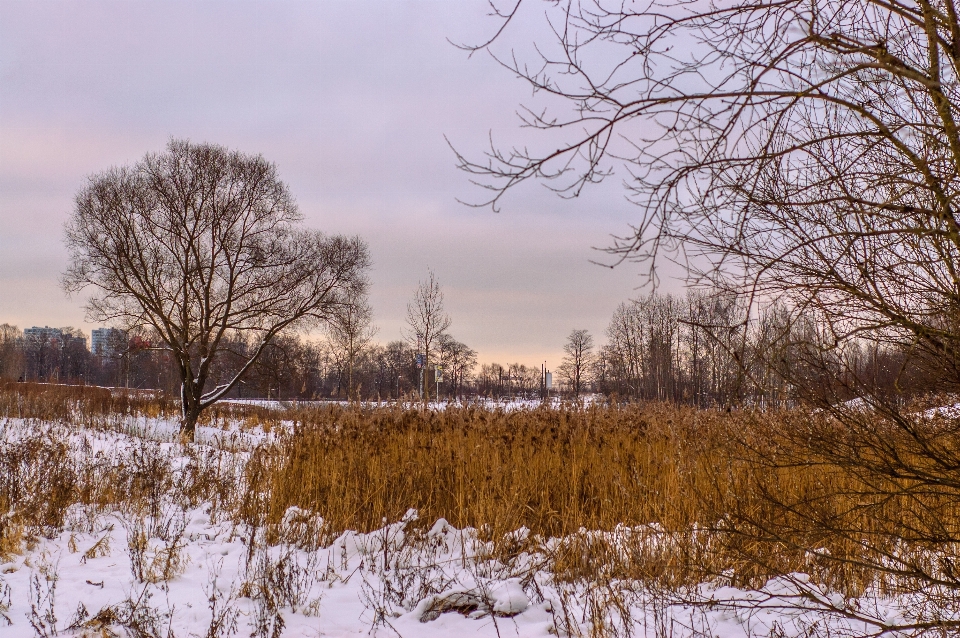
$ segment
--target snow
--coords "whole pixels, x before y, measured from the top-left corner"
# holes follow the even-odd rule
[[[202,508],[182,513],[185,526],[180,572],[168,581],[135,577],[130,567],[131,523],[118,513],[99,517],[88,533],[64,532],[0,566],[0,582],[8,600],[4,614],[10,624],[1,633],[12,638],[36,635],[35,627],[59,628],[61,635],[93,635],[109,617],[128,622],[138,614],[141,625],[152,626],[160,635],[205,636],[218,622],[228,630],[235,627],[236,635],[255,635],[258,622],[276,623],[267,602],[244,594],[244,589],[283,562],[295,583],[279,604],[284,636],[394,635],[429,638],[456,635],[546,637],[565,627],[564,618],[579,618],[582,613],[575,599],[562,602],[558,590],[541,582],[542,598],[533,596],[518,578],[459,569],[463,532],[448,527],[438,538],[428,565],[444,575],[431,582],[448,584],[442,592],[425,595],[417,601],[405,601],[392,594],[399,580],[410,578],[410,573],[390,574],[377,559],[383,540],[402,532],[396,525],[365,535],[346,533],[329,547],[310,553],[288,547],[264,547],[249,561],[243,532],[226,523],[213,523]],[[658,607],[639,597],[634,608],[634,628],[641,636],[666,623],[676,636],[708,634],[726,638],[768,635],[778,627],[784,636],[799,636],[818,619],[816,611],[805,610],[797,598],[799,578],[772,582],[758,595],[732,588],[704,586],[699,594],[714,605],[697,608],[680,604]],[[145,552],[148,561],[162,554],[164,541],[157,539]],[[856,632],[855,623],[845,622],[843,629]]]
[[[313,405],[325,403],[318,401],[289,401],[258,399],[222,399],[217,402],[223,404],[245,405],[247,406],[264,408],[274,410],[284,410],[293,408],[303,405]]]
[[[493,612],[504,615],[515,615],[523,612],[530,607],[530,602],[528,597],[522,586],[520,579],[516,578],[512,578],[505,581],[498,583],[490,589],[490,595]]]
[[[454,635],[543,637],[555,635],[564,615],[580,618],[575,599],[561,602],[560,592],[543,579],[540,598],[517,577],[507,577],[496,568],[488,573],[459,567],[471,534],[447,526],[422,548],[423,568],[431,577],[414,585],[447,584],[443,591],[405,599],[397,593],[398,582],[417,580],[408,563],[396,562],[386,571],[380,559],[385,538],[398,550],[403,522],[369,534],[346,533],[329,547],[311,553],[290,547],[261,547],[249,561],[246,530],[212,521],[204,508],[168,514],[183,522],[182,553],[172,578],[164,582],[152,566],[170,543],[154,537],[140,559],[148,571],[138,577],[130,567],[135,525],[120,513],[99,516],[87,532],[65,531],[0,566],[0,588],[6,592],[5,617],[9,623],[0,633],[11,638],[36,636],[35,627],[57,628],[61,635],[92,635],[110,618],[132,623],[132,616],[161,635],[204,636],[218,622],[238,635],[255,635],[258,622],[274,623],[268,602],[245,594],[270,570],[284,569],[293,583],[281,598],[279,612],[286,636],[394,635],[429,638]],[[802,635],[802,629],[816,620],[816,612],[802,610],[795,598],[797,582],[772,581],[755,601],[749,593],[734,588],[705,586],[700,594],[713,601],[712,607],[696,608],[679,604],[659,609],[639,597],[634,620],[636,630],[652,632],[656,623],[673,625],[675,636],[708,634],[728,638],[766,635],[778,626],[785,636]]]
[[[0,634],[5,638],[62,635],[89,637],[114,634],[121,636],[271,636],[279,626],[283,636],[399,636],[409,638],[589,635],[589,613],[601,613],[604,623],[631,625],[634,635],[705,636],[740,638],[757,635],[806,636],[816,622],[839,635],[865,634],[864,624],[825,610],[851,608],[880,622],[901,619],[905,607],[897,601],[868,595],[855,601],[817,588],[804,573],[773,580],[758,591],[741,590],[716,582],[667,596],[636,583],[570,583],[556,580],[544,568],[544,556],[525,554],[505,563],[491,557],[489,545],[472,529],[458,529],[441,519],[428,526],[418,526],[416,510],[372,533],[345,532],[326,547],[310,548],[289,543],[267,544],[263,531],[230,521],[206,502],[190,507],[170,502],[153,516],[121,508],[103,513],[75,505],[67,513],[64,529],[0,563]],[[119,462],[144,442],[176,457],[175,423],[133,418],[121,431],[70,430],[66,437],[75,453],[110,455]],[[254,446],[269,439],[263,432],[214,431],[200,428],[196,447],[238,461]],[[0,442],[14,443],[63,426],[15,420],[0,421]],[[291,507],[283,518],[284,539],[320,520],[315,513]],[[628,618],[607,602],[614,591],[622,598]],[[628,527],[608,532],[581,532],[611,537],[631,533]],[[527,538],[528,529],[516,530],[517,539]],[[562,539],[550,539],[545,546],[556,546]]]
[[[938,407],[926,410],[920,414],[925,419],[939,418],[952,419],[960,418],[960,403],[951,405]]]

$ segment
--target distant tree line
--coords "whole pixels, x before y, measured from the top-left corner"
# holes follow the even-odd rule
[[[706,407],[791,405],[815,388],[826,396],[854,398],[866,390],[898,401],[926,393],[949,390],[930,369],[924,353],[908,342],[850,341],[838,348],[827,321],[813,313],[799,314],[776,304],[751,304],[746,297],[698,288],[681,295],[654,293],[621,303],[614,311],[599,347],[587,330],[572,330],[564,347],[565,357],[554,373],[552,395],[573,398],[595,393],[616,401],[662,401]],[[418,363],[417,335],[385,343],[373,342],[372,312],[362,299],[346,316],[331,324],[319,340],[283,335],[274,338],[227,396],[231,398],[396,400],[420,398],[421,382],[425,392],[443,399],[537,399],[544,394],[543,367],[519,363],[478,365],[477,352],[444,331],[432,337],[430,361]],[[83,333],[73,328],[60,328],[63,339],[33,339],[13,325],[0,324],[0,379],[160,389],[175,395],[180,381],[170,354],[150,331],[126,334],[103,355],[88,351]],[[228,336],[211,369],[211,384],[236,377],[257,344],[239,333]]]
[[[838,344],[829,321],[812,310],[801,314],[775,302],[767,305],[727,292],[696,289],[681,295],[655,293],[619,304],[605,331],[606,343],[595,350],[592,337],[586,330],[574,330],[567,339],[564,359],[558,370],[563,393],[576,397],[589,391],[620,400],[663,401],[706,407],[728,407],[733,405],[772,406],[791,405],[815,391],[823,400],[852,399],[867,392],[897,401],[933,392],[951,390],[927,355],[908,340],[896,341],[861,338]]]
[[[235,398],[308,399],[347,399],[352,395],[349,386],[352,373],[355,396],[364,400],[408,398],[418,394],[419,374],[414,349],[406,341],[398,340],[384,344],[368,343],[361,348],[344,341],[331,338],[313,341],[296,336],[279,336],[264,351],[228,396]],[[148,331],[128,336],[109,355],[98,355],[88,350],[83,333],[73,328],[60,329],[72,339],[31,340],[16,326],[3,323],[0,327],[0,378],[7,380],[157,389],[176,395],[180,381],[169,351],[162,347],[162,341]],[[442,370],[439,388],[442,397],[461,397],[475,393],[473,372],[477,361],[477,352],[444,332],[437,339],[435,357]],[[212,366],[212,383],[232,377],[247,360],[255,343],[236,334],[226,339],[225,347]],[[433,388],[438,388],[432,370],[429,379]]]
[[[169,357],[167,353],[157,350],[149,337],[141,334],[130,335],[116,330],[108,354],[96,354],[88,349],[86,336],[78,329],[67,327],[52,330],[45,334],[28,334],[11,324],[0,324],[0,379],[50,383],[94,385],[137,388],[170,388],[176,383],[171,376]]]

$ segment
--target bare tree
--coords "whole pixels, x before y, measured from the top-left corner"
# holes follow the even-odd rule
[[[500,398],[503,394],[503,383],[505,374],[505,370],[503,366],[497,363],[482,364],[477,379],[478,392],[483,395],[489,397],[495,397]]]
[[[584,386],[587,382],[593,361],[593,338],[587,330],[573,330],[568,337],[563,349],[565,354],[559,370],[572,389],[575,398],[579,398]]]
[[[16,326],[4,323],[0,325],[0,379],[17,379],[23,377],[25,368],[23,334]]]
[[[89,286],[96,290],[86,306],[91,319],[151,327],[173,355],[181,381],[181,436],[192,441],[199,413],[229,392],[280,332],[308,328],[331,317],[335,310],[366,287],[365,271],[369,262],[367,246],[357,237],[330,236],[300,228],[301,214],[275,166],[259,156],[246,155],[220,146],[173,140],[162,153],[148,154],[137,164],[94,175],[77,195],[74,212],[66,227],[66,244],[70,252],[70,264],[62,280],[67,291],[76,292]],[[255,343],[235,376],[209,388],[211,369],[225,339],[231,333],[250,335]]]
[[[58,377],[60,382],[73,384],[86,382],[89,370],[89,364],[91,356],[87,346],[87,339],[81,330],[70,327],[60,328],[61,336],[60,340],[59,373]]]
[[[539,386],[541,382],[541,370],[532,366],[528,366],[520,363],[514,363],[507,366],[508,381],[512,397],[529,398],[535,395],[539,390]]]
[[[681,325],[681,346],[688,358],[687,375],[690,393],[696,405],[703,407],[711,404],[728,405],[742,400],[744,368],[749,363],[744,351],[747,343],[743,338],[755,336],[746,329],[741,297],[717,290],[696,289],[688,292],[678,319]],[[776,355],[764,347],[752,351],[759,356]],[[757,386],[758,393],[763,391]]]
[[[423,373],[429,370],[431,353],[436,349],[440,336],[450,327],[452,320],[444,309],[444,297],[439,283],[431,269],[426,281],[420,282],[413,300],[407,307],[407,322],[409,330],[407,338],[411,346],[415,348],[417,353],[423,354]],[[425,403],[429,402],[429,383],[423,383],[423,398]]]
[[[60,377],[62,334],[59,329],[46,329],[42,331],[35,331],[24,336],[25,373],[25,379],[43,382],[59,382]]]
[[[460,398],[466,380],[477,363],[477,352],[457,340],[447,333],[442,333],[438,339],[438,348],[439,360],[448,374],[450,390],[454,398]]]
[[[359,396],[355,384],[355,369],[360,356],[370,344],[378,329],[373,323],[373,311],[365,294],[347,299],[346,303],[339,307],[327,325],[326,332],[331,347],[346,369],[347,385],[347,395],[350,400],[358,400]]]
[[[783,299],[800,314],[813,307],[829,323],[839,342],[871,331],[891,341],[911,341],[939,357],[945,371],[960,383],[960,331],[940,319],[960,306],[960,218],[955,211],[960,186],[960,20],[951,2],[875,1],[695,3],[610,4],[594,0],[558,4],[519,2],[488,49],[508,43],[515,13],[545,7],[553,42],[538,42],[536,60],[502,54],[501,62],[551,100],[549,110],[531,104],[525,123],[542,132],[543,153],[534,142],[512,150],[493,148],[485,162],[472,162],[461,156],[461,166],[492,190],[494,205],[505,191],[528,179],[546,179],[560,192],[572,195],[625,165],[629,172],[628,187],[640,215],[630,232],[609,249],[618,258],[653,262],[665,250],[682,250],[693,275]]]
[[[944,441],[957,435],[957,423],[931,425],[879,393],[852,368],[850,355],[863,340],[910,351],[943,386],[960,388],[960,126],[960,17],[952,0],[867,0],[607,3],[602,0],[545,3],[511,2],[489,50],[509,41],[512,31],[521,10],[546,11],[551,42],[536,42],[535,59],[500,54],[501,63],[561,109],[530,105],[525,122],[543,136],[515,149],[492,148],[486,160],[475,162],[460,156],[460,165],[491,190],[494,207],[511,187],[531,179],[548,180],[554,189],[571,196],[625,166],[629,194],[638,207],[638,221],[609,250],[616,259],[635,259],[653,267],[659,254],[678,252],[694,278],[780,302],[787,319],[769,353],[789,353],[777,368],[801,397],[831,415],[795,437],[809,442],[810,461],[866,483],[859,502],[898,503],[921,493],[957,503],[956,450]],[[940,565],[956,561],[947,549],[960,539],[952,516],[926,504],[909,526],[842,530],[874,552],[862,560],[881,573],[897,572],[904,590],[919,594],[945,587],[955,598],[960,582],[953,569],[933,569],[921,563],[933,547]],[[947,631],[938,600],[903,631]],[[810,497],[811,501],[780,501],[778,513],[799,512],[808,522],[818,520],[817,505],[829,499]],[[850,396],[863,395],[872,409],[842,407]],[[782,540],[776,529],[767,526],[761,533]],[[895,630],[875,623],[878,633]]]
[[[295,338],[281,334],[275,337],[262,351],[255,364],[247,372],[245,377],[250,384],[258,388],[261,395],[269,399],[283,400],[295,398],[300,388],[297,383],[302,371],[301,361],[305,351],[304,344]],[[240,360],[241,364],[245,362],[245,358]]]
[[[395,397],[398,401],[408,392],[411,370],[413,366],[413,355],[408,344],[404,340],[391,341],[383,347],[383,360],[387,384],[385,395]]]
[[[643,390],[643,379],[645,366],[646,338],[648,331],[642,320],[640,301],[632,300],[618,305],[606,330],[608,357],[605,357],[607,365],[615,367],[621,387],[620,392],[631,398],[641,398]]]

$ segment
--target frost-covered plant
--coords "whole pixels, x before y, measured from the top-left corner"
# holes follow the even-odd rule
[[[8,626],[12,625],[12,621],[8,614],[12,603],[11,599],[12,595],[11,589],[8,583],[0,582],[0,617]]]
[[[451,574],[447,554],[450,548],[444,535],[435,530],[426,533],[413,525],[419,516],[415,510],[409,510],[400,522],[385,526],[380,530],[365,537],[359,548],[364,557],[366,572],[364,576],[366,597],[372,608],[381,608],[392,614],[397,608],[410,612],[421,600],[445,591],[457,581]]]
[[[239,611],[234,605],[235,591],[232,585],[225,597],[217,583],[222,563],[222,559],[218,564],[209,566],[208,581],[204,588],[204,592],[207,596],[211,617],[206,634],[203,638],[225,638],[235,634],[237,630]]]

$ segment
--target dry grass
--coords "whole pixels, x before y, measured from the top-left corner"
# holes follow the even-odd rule
[[[478,527],[506,556],[544,547],[550,537],[565,539],[551,549],[552,569],[572,580],[595,578],[601,564],[612,578],[629,578],[677,588],[722,576],[735,584],[758,586],[774,575],[796,571],[812,573],[831,585],[860,590],[876,576],[867,569],[845,565],[827,569],[806,551],[812,539],[769,539],[756,532],[731,534],[730,517],[748,515],[767,522],[783,516],[783,509],[771,506],[766,490],[773,490],[786,501],[795,501],[826,485],[835,493],[855,492],[848,475],[831,474],[820,467],[773,468],[758,466],[749,451],[769,446],[780,429],[796,429],[810,416],[799,413],[724,413],[663,405],[505,412],[474,408],[450,409],[440,413],[415,410],[340,408],[297,414],[298,429],[277,448],[251,462],[249,475],[258,496],[254,510],[264,517],[260,524],[276,524],[291,505],[321,513],[328,525],[317,542],[323,543],[347,528],[368,532],[401,518],[408,508],[415,507],[426,525],[442,517],[458,527]],[[862,554],[863,548],[843,537],[809,529],[819,546],[837,555]],[[532,532],[528,540],[518,544],[508,534],[523,526]]]
[[[0,380],[0,415],[12,418],[37,419],[52,421],[63,421],[91,427],[101,426],[128,416],[171,416],[178,413],[178,407],[172,402],[163,398],[148,398],[125,394],[98,387],[59,385],[36,383],[18,383]]]
[[[621,524],[631,525],[657,522],[671,529],[682,529],[704,518],[696,493],[705,491],[701,481],[710,479],[701,467],[715,462],[717,434],[724,418],[717,414],[672,409],[631,407],[576,410],[493,411],[477,408],[453,408],[440,413],[395,409],[329,409],[299,414],[297,431],[271,457],[271,469],[263,475],[262,490],[270,495],[270,515],[273,520],[292,505],[321,512],[334,529],[372,530],[381,527],[383,519],[398,520],[409,507],[416,507],[426,521],[444,517],[457,527],[495,525],[505,531],[524,526],[539,534],[559,537],[582,528],[610,530]],[[696,450],[688,448],[691,441],[698,441]]]
[[[467,407],[434,412],[408,407],[376,408],[325,406],[282,412],[224,406],[206,416],[210,424],[239,419],[281,432],[281,419],[295,423],[293,432],[237,461],[198,446],[185,450],[189,463],[174,472],[169,453],[147,442],[133,452],[135,463],[120,464],[92,456],[81,463],[69,456],[61,433],[5,445],[0,450],[0,510],[13,512],[0,522],[0,552],[13,552],[32,535],[62,528],[67,507],[76,502],[104,509],[120,508],[157,522],[167,501],[189,506],[211,502],[213,513],[262,530],[270,540],[322,546],[347,529],[369,532],[401,518],[410,507],[418,509],[422,526],[444,517],[456,527],[474,527],[494,543],[493,553],[506,560],[533,549],[550,556],[550,571],[571,582],[610,582],[627,579],[673,588],[719,578],[737,585],[760,586],[771,576],[803,570],[822,583],[853,595],[874,584],[895,592],[905,574],[876,568],[892,557],[908,557],[931,574],[953,562],[960,525],[958,489],[919,493],[908,484],[827,462],[805,445],[805,432],[826,436],[825,416],[798,412],[722,413],[660,405],[506,411]],[[168,402],[110,396],[102,390],[11,384],[0,386],[0,415],[111,429],[122,415],[173,416],[177,407]],[[292,505],[323,518],[291,540],[281,522]],[[939,533],[904,541],[903,525]],[[510,533],[523,527],[532,532],[524,539]],[[829,435],[840,441],[846,434],[836,427]]]
[[[177,420],[180,415],[179,403],[162,394],[153,397],[149,391],[126,391],[122,388],[110,389],[92,386],[33,383],[18,383],[0,380],[0,415],[11,418],[34,419],[65,422],[86,427],[111,428],[129,417],[166,418]],[[232,404],[218,404],[201,415],[200,423],[204,425],[219,425],[239,420],[251,426],[261,424],[267,429],[278,422],[276,413],[262,407]]]

